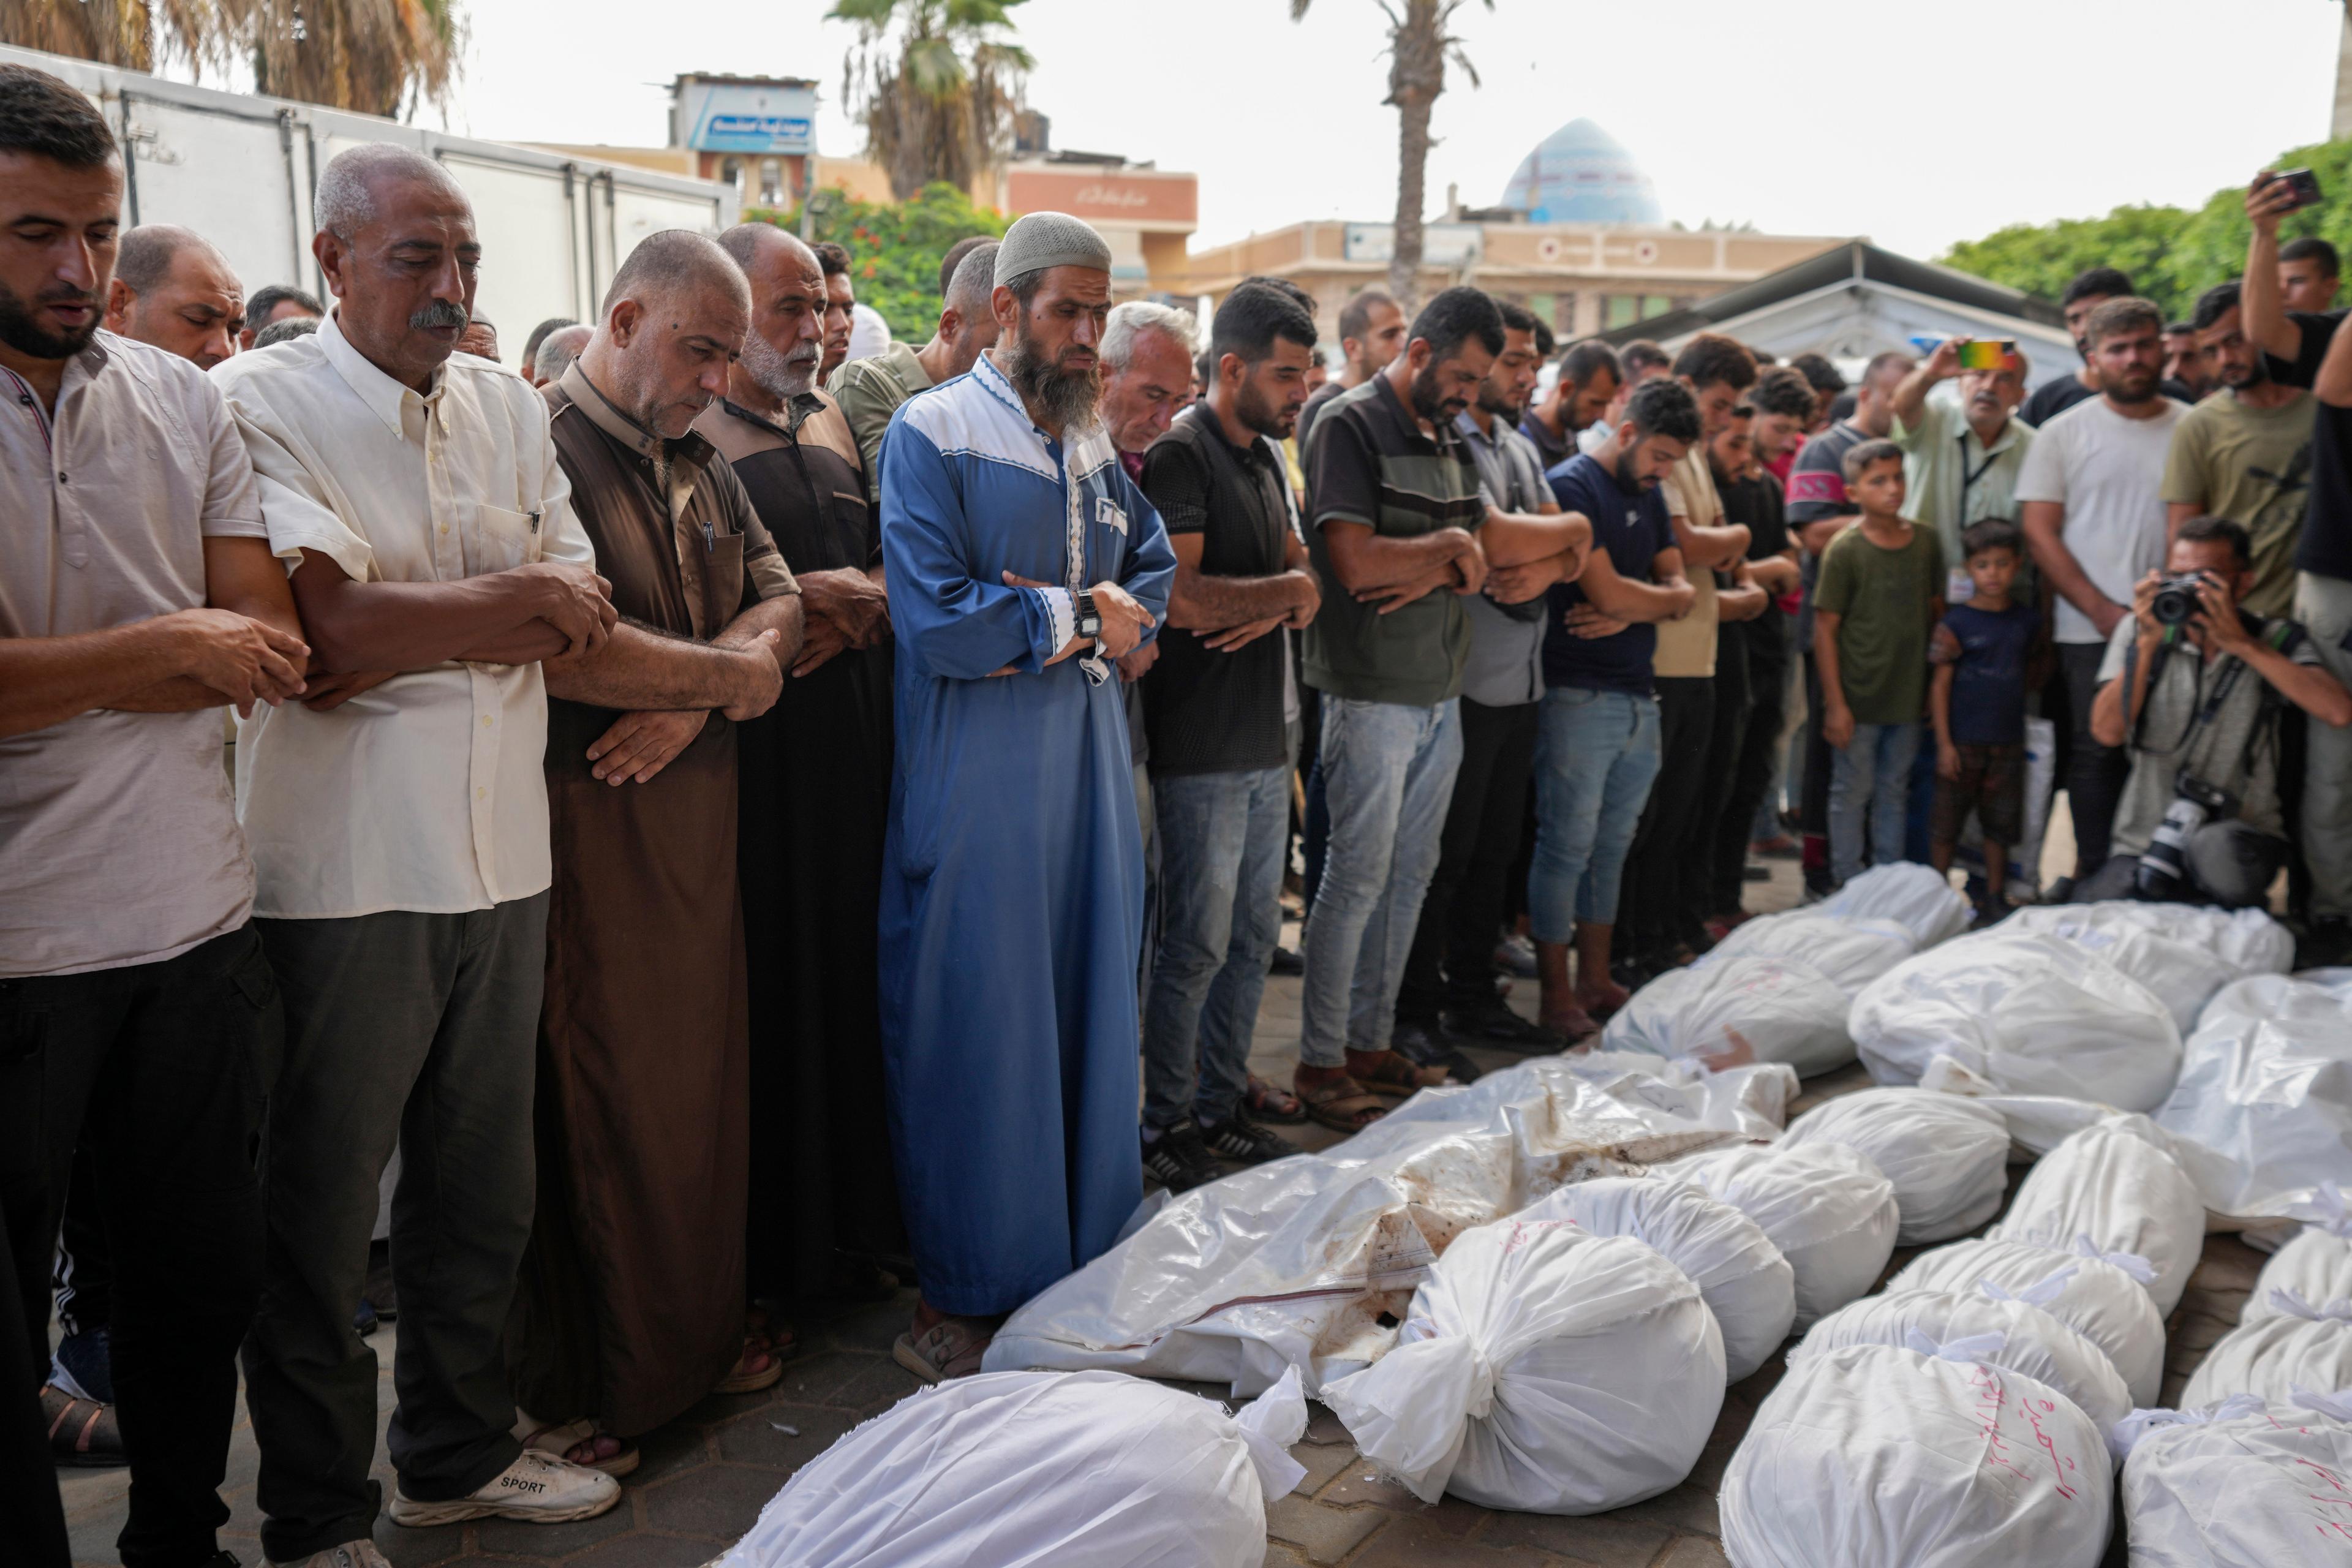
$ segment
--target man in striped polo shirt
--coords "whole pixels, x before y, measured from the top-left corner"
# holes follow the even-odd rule
[[[1506,345],[1502,317],[1492,299],[1463,286],[1435,295],[1412,324],[1405,351],[1384,370],[1327,405],[1307,450],[1310,554],[1322,584],[1322,608],[1307,632],[1305,679],[1324,694],[1320,754],[1331,816],[1330,841],[1307,937],[1301,1057],[1295,1088],[1318,1120],[1345,1131],[1362,1126],[1383,1112],[1383,1100],[1445,1080],[1444,1068],[1416,1067],[1390,1049],[1394,1007],[1463,752],[1457,706],[1471,633],[1461,597],[1489,588],[1498,600],[1532,598],[1549,579],[1513,570],[1570,551],[1574,577],[1591,534],[1583,517],[1503,514],[1483,500],[1475,465],[1454,426]]]

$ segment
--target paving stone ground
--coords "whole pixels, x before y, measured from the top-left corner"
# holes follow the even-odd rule
[[[379,1521],[374,1540],[396,1568],[457,1563],[564,1564],[566,1568],[700,1568],[740,1535],[792,1473],[858,1422],[882,1413],[918,1386],[887,1353],[912,1304],[904,1301],[797,1321],[806,1345],[774,1388],[755,1396],[713,1396],[640,1443],[645,1458],[618,1508],[598,1520],[547,1528],[493,1521],[415,1531]],[[1450,1497],[1427,1507],[1361,1460],[1335,1418],[1319,1405],[1296,1456],[1309,1473],[1297,1492],[1269,1509],[1267,1568],[1721,1568],[1716,1492],[1727,1459],[1783,1369],[1778,1360],[1729,1389],[1711,1441],[1688,1481],[1664,1495],[1601,1516],[1561,1518],[1487,1510]],[[2263,1258],[2232,1237],[2212,1236],[2168,1328],[2166,1403],[2172,1402],[2212,1341],[2235,1323]],[[114,1568],[128,1477],[122,1470],[60,1470],[77,1568]],[[251,1568],[262,1561],[254,1490],[257,1455],[240,1400],[226,1493],[232,1515],[222,1542]],[[1299,983],[1277,977],[1266,990],[1253,1069],[1286,1079],[1298,1030]],[[1808,1081],[1795,1112],[1869,1082],[1857,1066]],[[1793,868],[1776,862],[1774,882],[1750,888],[1750,907],[1779,910],[1797,901]],[[393,1326],[371,1339],[381,1361],[380,1422],[390,1417]],[[1292,1130],[1302,1147],[1324,1147],[1337,1135],[1314,1129]],[[1507,1053],[1472,1051],[1484,1066],[1503,1066],[1520,1058]],[[393,1485],[379,1427],[376,1479]],[[1524,982],[1513,1004],[1530,1007],[1533,983]],[[2109,1562],[2124,1563],[2120,1531]],[[1916,1252],[1896,1251],[1889,1273]]]

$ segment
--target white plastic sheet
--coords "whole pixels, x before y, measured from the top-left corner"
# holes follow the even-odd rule
[[[1850,995],[1824,973],[1801,959],[1756,952],[1711,964],[1671,969],[1643,986],[1606,1024],[1601,1043],[1612,1050],[1643,1051],[1723,1067],[1760,1061],[1786,1063],[1803,1078],[1825,1072],[1854,1059],[1846,1026]]]
[[[2183,1037],[2195,1028],[2204,1005],[2221,987],[2255,973],[2283,973],[2292,965],[2293,934],[2263,911],[2252,909],[2231,911],[2182,904],[2114,900],[2083,904],[2025,906],[2013,913],[2002,929],[2058,938],[2102,958],[2164,1000]]]
[[[1788,1365],[1852,1344],[1908,1345],[1914,1332],[1941,1343],[1998,1336],[2000,1344],[1984,1350],[1981,1359],[2053,1387],[2074,1402],[2102,1433],[2132,1411],[2130,1392],[2103,1350],[2069,1325],[2041,1308],[2016,1299],[2000,1299],[1979,1289],[1971,1291],[1890,1290],[1853,1302],[1817,1323],[1788,1354]]]
[[[1812,909],[1815,913],[1848,920],[1893,920],[1909,931],[1922,952],[1967,931],[1974,912],[1965,895],[1951,887],[1947,877],[1929,867],[1910,861],[1868,868]]]
[[[986,1370],[1108,1368],[1162,1377],[1225,1382],[1240,1395],[1269,1387],[1287,1366],[1298,1368],[1309,1392],[1385,1354],[1407,1308],[1428,1268],[1460,1232],[1517,1211],[1567,1182],[1620,1173],[1760,1129],[1777,1134],[1779,1112],[1795,1080],[1785,1066],[1759,1066],[1711,1076],[1655,1062],[1647,1073],[1587,1058],[1539,1058],[1487,1076],[1473,1086],[1423,1094],[1332,1150],[1251,1168],[1175,1196],[1110,1250],[1022,1306],[1000,1330],[983,1358]]]
[[[1294,1374],[1235,1417],[1210,1401],[1115,1373],[981,1374],[919,1392],[852,1431],[795,1474],[713,1568],[1260,1568],[1265,1555],[1265,1502],[1288,1493],[1306,1472],[1285,1450],[1302,1435],[1307,1413]]]
[[[2228,984],[2212,998],[2188,1043],[2179,1082],[2154,1117],[2174,1137],[2176,1149],[2210,1209],[2247,1218],[2284,1215],[2310,1198],[2319,1183],[2352,1173],[2352,994],[2300,979],[2265,974]]]
[[[2197,1188],[2170,1155],[2132,1124],[2152,1132],[2142,1118],[2099,1124],[2066,1138],[2029,1172],[2002,1221],[1989,1233],[1990,1237],[2063,1248],[2085,1237],[2102,1253],[2129,1253],[2147,1259],[2156,1275],[2148,1289],[2159,1317],[2169,1317],[2200,1258],[2205,1233],[2205,1208]]]
[[[1937,1057],[1947,1056],[2003,1092],[2091,1099],[2127,1110],[2147,1110],[2163,1101],[2180,1068],[2180,1041],[2170,1014],[2157,997],[2106,963],[2055,939],[1995,930],[1948,942],[1900,965],[1867,987],[1853,1007],[1849,1029],[1862,1058],[1880,1084],[1916,1084]]]
[[[2316,1407],[2318,1402],[2294,1401],[2273,1407],[2238,1408],[2224,1414],[2157,1412],[2131,1446],[2122,1476],[2121,1506],[2133,1568],[2342,1568],[2352,1557],[2352,1425]]]
[[[1524,1221],[1567,1221],[1594,1235],[1629,1237],[1654,1248],[1695,1282],[1722,1331],[1727,1380],[1735,1383],[1755,1372],[1787,1339],[1794,1315],[1794,1275],[1790,1266],[1759,1227],[1748,1216],[1688,1183],[1646,1176],[1631,1178],[1600,1178],[1562,1187],[1513,1217]]]
[[[1694,962],[1693,968],[1703,969],[1738,956],[1769,956],[1798,959],[1822,973],[1847,994],[1849,1001],[1872,981],[1917,952],[1918,942],[1909,929],[1895,921],[1859,917],[1842,920],[1804,908],[1753,918],[1734,928],[1717,945]]]
[[[1366,1455],[1429,1502],[1447,1491],[1486,1507],[1554,1514],[1588,1514],[1622,1506],[1677,1486],[1696,1463],[1721,1408],[1725,1369],[1720,1331],[1694,1283],[1650,1247],[1626,1237],[1597,1237],[1568,1222],[1512,1219],[1466,1233],[1448,1250],[1417,1296],[1396,1348],[1370,1369],[1326,1385],[1322,1396]]]
[[[2000,1111],[1967,1099],[1915,1089],[1872,1089],[1834,1098],[1793,1121],[1779,1145],[1783,1150],[1825,1141],[1860,1151],[1893,1184],[1900,1215],[1897,1246],[1918,1246],[1952,1239],[1981,1226],[1997,1212],[2006,1190],[2011,1137]]]
[[[1780,1250],[1794,1270],[1795,1327],[1801,1330],[1872,1289],[1891,1256],[1900,1218],[1893,1186],[1864,1155],[1843,1145],[1825,1142],[1799,1148],[1741,1146],[1715,1151],[1675,1162],[1663,1173],[1692,1182],[1717,1198],[1748,1215]]]
[[[1919,1255],[1888,1281],[1887,1291],[1920,1289],[1970,1293],[1989,1283],[1997,1294],[2016,1297],[2040,1308],[2071,1326],[2103,1350],[2125,1382],[2136,1406],[2155,1406],[2161,1388],[2165,1343],[2163,1325],[2139,1276],[2154,1272],[2140,1259],[2115,1260],[2020,1242],[1979,1239],[1957,1243]]]
[[[2180,1405],[2191,1408],[2237,1394],[2251,1394],[2273,1404],[2285,1404],[2297,1389],[2330,1391],[2352,1388],[2352,1298],[2310,1302],[2284,1289],[2275,1289],[2269,1294],[2273,1315],[2242,1323],[2211,1346],[2182,1393]]]
[[[1834,1350],[1797,1363],[1762,1405],[1727,1470],[1719,1500],[1724,1551],[1737,1568],[1822,1568],[1830,1564],[1895,1568],[1977,1568],[2011,1564],[2047,1568],[2097,1568],[2111,1525],[2111,1467],[2097,1429],[2065,1395],[2029,1377],[1997,1366],[1861,1343]]]

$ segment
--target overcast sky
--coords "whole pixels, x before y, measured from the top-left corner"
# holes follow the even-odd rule
[[[1788,234],[1863,234],[1922,258],[2008,223],[2096,214],[2130,202],[2195,203],[2284,150],[2326,135],[2341,8],[2331,0],[1969,0],[1622,1],[1500,0],[1466,8],[1459,21],[1481,88],[1455,71],[1437,109],[1428,181],[1432,216],[1454,182],[1468,205],[1494,204],[1520,156],[1559,124],[1588,115],[1615,135],[1654,178],[1669,217],[1694,226],[1709,217]],[[1018,7],[1021,40],[1037,58],[1029,100],[1051,117],[1055,145],[1115,152],[1201,176],[1200,245],[1308,218],[1387,219],[1394,211],[1396,114],[1386,106],[1381,17],[1374,0],[1317,0],[1307,23],[1292,26],[1284,0],[1031,0]],[[817,134],[823,152],[854,155],[862,142],[840,103],[842,61],[855,29],[822,20],[831,0],[470,0],[473,43],[448,129],[491,139],[658,143],[666,138],[667,80],[686,69],[807,76],[824,85]]]

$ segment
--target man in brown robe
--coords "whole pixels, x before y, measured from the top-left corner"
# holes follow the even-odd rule
[[[799,574],[807,637],[774,709],[740,731],[740,854],[751,1009],[751,1287],[754,1297],[800,1299],[886,1294],[898,1282],[875,1262],[904,1254],[891,1167],[879,1039],[876,930],[892,755],[891,654],[878,533],[857,445],[837,403],[813,386],[822,346],[826,283],[816,257],[787,230],[745,223],[719,239],[751,281],[751,327],[726,394],[695,426],[730,460],[761,519]]]
[[[774,1382],[781,1364],[743,1338],[747,1032],[742,930],[736,892],[736,723],[764,711],[800,647],[799,588],[726,461],[688,426],[727,385],[728,366],[747,331],[748,303],[740,273],[707,237],[672,230],[644,240],[615,277],[593,338],[561,380],[545,389],[556,449],[616,609],[676,650],[675,688],[651,681],[638,711],[551,701],[546,761],[554,867],[537,1104],[540,1202],[515,1326],[517,1399],[540,1445],[614,1472],[635,1468],[625,1439],[670,1420],[713,1389],[745,1392]],[[746,670],[742,691],[717,701],[693,667],[717,658]]]

